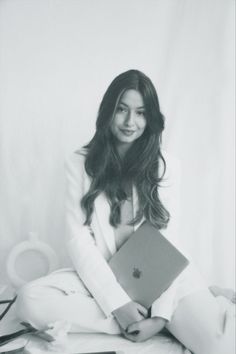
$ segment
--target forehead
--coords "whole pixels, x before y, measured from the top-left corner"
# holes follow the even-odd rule
[[[137,108],[144,107],[144,103],[143,98],[140,92],[136,90],[132,89],[130,89],[124,92],[119,101],[119,103],[122,103],[130,107],[131,108]]]

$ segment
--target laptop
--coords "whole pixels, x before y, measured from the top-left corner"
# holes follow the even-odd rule
[[[148,222],[144,222],[129,238],[121,247],[115,255],[110,259],[109,264],[118,281],[133,301],[135,301],[149,309],[152,304],[171,284],[176,278],[185,268],[189,262],[181,252],[175,247],[154,227]]]

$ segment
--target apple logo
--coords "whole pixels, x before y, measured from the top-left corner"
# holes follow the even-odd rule
[[[141,277],[142,273],[138,268],[134,267],[133,269],[133,273],[132,274],[134,278],[139,279]]]

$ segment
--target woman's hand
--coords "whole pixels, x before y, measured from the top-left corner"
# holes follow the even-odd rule
[[[113,311],[113,314],[121,328],[124,332],[128,327],[128,326],[132,324],[140,321],[147,317],[148,313],[147,309],[138,303],[134,302],[130,302]]]
[[[122,331],[122,334],[128,339],[134,342],[141,342],[146,340],[150,338],[159,332],[165,327],[167,320],[164,319],[159,317],[154,317],[152,318],[148,318],[132,324],[128,327],[126,331]]]

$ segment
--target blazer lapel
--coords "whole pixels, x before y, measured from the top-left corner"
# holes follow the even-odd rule
[[[103,192],[95,199],[95,211],[100,228],[102,232],[103,237],[111,254],[114,254],[116,251],[116,247],[114,229],[110,224],[109,222],[110,210],[110,206]],[[138,196],[137,191],[135,186],[133,184],[132,191],[133,214],[133,217],[135,217],[138,210],[139,205],[138,204]],[[144,216],[141,221],[136,225],[134,226],[134,230],[135,230],[142,224],[145,219]]]
[[[101,230],[104,238],[109,250],[110,250],[111,254],[113,254],[116,252],[116,248],[114,230],[112,226],[111,226],[109,222],[110,210],[110,206],[104,194],[102,192],[95,200],[95,211],[98,221]]]

